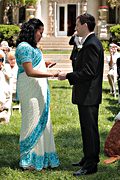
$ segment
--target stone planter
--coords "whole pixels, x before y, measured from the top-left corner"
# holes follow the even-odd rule
[[[34,18],[35,14],[35,7],[32,5],[28,6],[26,8],[26,21],[27,21],[32,18]]]

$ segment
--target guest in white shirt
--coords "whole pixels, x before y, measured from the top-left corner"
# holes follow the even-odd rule
[[[3,121],[7,123],[9,122],[10,116],[11,114],[10,112],[11,102],[12,104],[11,99],[11,91],[10,84],[11,70],[9,64],[8,65],[4,64],[4,58],[3,54],[0,54],[0,122]]]
[[[9,62],[7,60],[7,55],[9,51],[10,53],[11,49],[9,46],[7,41],[2,41],[0,44],[0,48],[5,54],[5,63]]]
[[[18,67],[16,63],[16,60],[15,55],[13,51],[10,51],[7,56],[8,58],[8,62],[11,68],[11,82],[12,80],[11,85],[12,83],[12,89],[13,99],[16,99],[16,90],[17,76]]]
[[[110,58],[107,59],[109,65],[109,69],[108,76],[107,74],[108,79],[111,89],[111,93],[114,94],[115,94],[116,89],[115,88],[115,84],[117,81],[117,66],[116,62],[117,64],[117,60],[120,56],[120,53],[118,51],[118,46],[116,44],[112,43],[111,45],[110,43]]]

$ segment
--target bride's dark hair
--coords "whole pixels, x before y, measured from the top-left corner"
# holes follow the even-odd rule
[[[44,25],[39,19],[33,18],[31,19],[27,22],[23,23],[21,27],[21,30],[18,37],[16,42],[16,46],[18,46],[18,44],[22,42],[26,42],[30,44],[32,47],[36,48],[37,42],[35,40],[35,34],[36,30],[40,28],[40,27],[44,27]]]

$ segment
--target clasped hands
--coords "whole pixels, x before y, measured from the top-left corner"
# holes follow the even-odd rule
[[[57,72],[53,73],[53,77],[58,77],[58,80],[65,80],[66,78],[66,74],[68,73],[61,72],[59,69]],[[50,68],[54,66],[55,64],[56,66],[56,63],[51,61],[46,61],[48,62],[45,62],[47,68]]]
[[[67,73],[62,72],[59,70],[55,73],[53,73],[53,77],[58,77],[58,80],[65,80],[66,79],[66,75]]]

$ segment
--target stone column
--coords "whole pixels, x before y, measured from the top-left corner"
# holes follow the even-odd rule
[[[102,6],[99,6],[99,11],[98,9],[99,14],[98,27],[98,35],[100,39],[108,39],[109,38],[108,35],[107,18],[108,20],[108,6],[104,6],[106,5]]]
[[[53,3],[51,2],[49,2],[48,6],[49,20],[49,30],[48,34],[51,36],[55,35],[54,34],[54,25],[53,12]]]
[[[94,1],[96,0],[88,0],[87,3],[87,11],[88,13],[93,15],[95,18],[97,23],[98,19],[98,12],[99,4],[99,0]],[[94,5],[93,6],[93,4],[94,4]]]
[[[13,23],[15,24],[19,24],[19,7],[17,5],[13,7]]]
[[[57,7],[57,3],[55,1],[54,4],[54,34],[56,38],[57,34],[57,24],[56,19],[57,17],[56,18],[57,14],[56,15],[57,10],[56,12]]]
[[[77,3],[78,10],[77,10],[78,12],[77,16],[81,15],[80,14],[81,9],[80,6],[80,2]]]
[[[38,0],[36,4],[36,8],[35,17],[41,20],[41,0]]]
[[[98,20],[99,16],[98,12],[99,4],[99,0],[94,1],[96,0],[88,0],[87,5],[88,9],[87,10],[88,13],[94,16],[96,21],[96,25],[95,29],[96,35],[98,32]],[[94,3],[94,7],[93,5]]]
[[[87,0],[83,1],[81,5],[82,5],[82,9],[80,10],[82,10],[82,14],[87,12],[87,1],[85,1]]]
[[[3,18],[3,23],[5,24],[9,24],[8,14],[7,16],[9,8],[9,6],[8,5],[7,5],[4,11]]]

